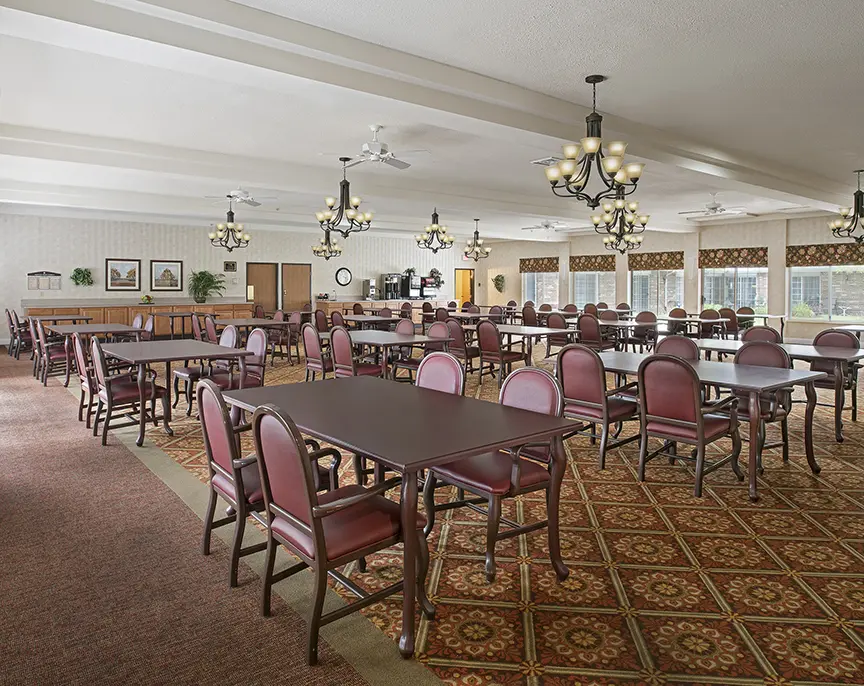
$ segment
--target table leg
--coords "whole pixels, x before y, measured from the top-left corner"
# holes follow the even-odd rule
[[[813,473],[816,474],[820,473],[821,469],[815,459],[813,444],[813,421],[817,400],[816,391],[813,382],[805,384],[805,389],[807,400],[805,414],[804,441],[805,439],[805,451],[808,463]]]
[[[836,360],[834,366],[835,387],[834,410],[835,436],[836,441],[841,443],[844,441],[843,430],[842,412],[845,395],[843,388],[844,382],[844,365],[842,361]]]
[[[387,361],[388,355],[388,348],[383,346],[379,348],[381,352],[381,370],[382,378],[387,379],[388,377],[388,365]]]
[[[145,383],[147,367],[146,363],[139,363],[138,368],[137,380],[139,393],[139,434],[135,444],[139,447],[143,445],[145,433],[146,419]]]
[[[528,336],[527,341],[526,366],[533,366],[533,336]]]
[[[547,506],[547,530],[550,559],[558,580],[562,582],[568,577],[569,571],[562,559],[560,544],[559,513],[561,488],[566,468],[567,460],[562,438],[558,436],[552,442],[551,476]]]
[[[72,357],[70,353],[70,336],[66,335],[64,338],[64,349],[65,353],[66,369],[64,387],[68,387],[70,381],[71,365]]]
[[[171,411],[172,402],[171,399],[171,361],[166,361],[165,380],[165,391],[167,395],[167,403],[165,407],[165,411],[166,415],[163,419],[163,423],[167,434],[173,436],[174,434],[173,429],[169,426],[172,418]]]
[[[169,317],[169,322],[170,338],[173,342],[175,335],[175,318],[173,317]]]
[[[749,457],[748,462],[749,484],[749,496],[751,501],[756,502],[759,498],[757,490],[757,478],[759,437],[760,412],[751,410],[749,424]],[[749,408],[760,408],[759,392],[751,392],[749,396]]]
[[[416,534],[418,494],[417,485],[417,473],[413,471],[407,471],[402,475],[401,498],[401,513],[403,537],[403,575],[404,579],[403,596],[402,631],[399,643],[399,651],[405,659],[413,656],[415,643],[415,606],[416,584],[416,560],[418,540]]]

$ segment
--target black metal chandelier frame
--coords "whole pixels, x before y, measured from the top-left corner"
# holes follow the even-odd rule
[[[229,209],[226,214],[226,222],[217,224],[214,231],[211,231],[208,235],[212,246],[226,249],[229,253],[236,249],[246,248],[249,244],[251,238],[249,234],[244,232],[244,225],[235,223],[235,215],[233,209],[233,199],[229,199]]]
[[[347,164],[353,158],[347,157],[339,157],[343,165],[343,178],[340,183],[339,195],[338,199],[332,196],[325,198],[326,210],[317,212],[316,217],[322,230],[328,230],[337,232],[345,239],[352,233],[363,232],[370,228],[373,216],[372,212],[364,212],[359,209],[362,200],[356,196],[351,196],[350,189],[350,183],[347,179]],[[343,219],[348,219],[347,227],[340,228]]]
[[[465,256],[477,262],[481,259],[488,258],[491,251],[491,247],[483,246],[483,239],[480,238],[478,224],[479,226],[479,219],[475,217],[475,230],[472,238],[465,247],[464,252]]]
[[[434,255],[440,250],[452,249],[455,238],[447,234],[447,227],[439,224],[439,217],[436,207],[433,211],[431,224],[425,227],[423,234],[419,234],[415,236],[417,242],[418,248],[431,250]]]
[[[853,197],[853,206],[840,208],[840,217],[831,221],[828,225],[835,237],[845,239],[851,238],[859,244],[864,243],[864,192],[861,188],[861,174],[864,173],[864,168],[854,172],[857,176],[858,185]],[[862,233],[855,234],[856,230]]]
[[[327,261],[332,258],[341,256],[342,252],[342,247],[337,243],[331,239],[331,229],[325,229],[325,235],[320,241],[319,245],[312,246],[312,251],[315,256],[326,260]]]

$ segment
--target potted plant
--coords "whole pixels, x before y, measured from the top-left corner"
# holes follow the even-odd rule
[[[494,276],[492,280],[495,288],[499,293],[503,293],[505,285],[505,277],[503,274],[499,274]]]
[[[225,289],[225,277],[221,274],[214,274],[205,270],[200,271],[192,271],[188,283],[188,291],[190,295],[196,303],[205,303],[208,296],[215,293],[221,297],[222,293]]]
[[[444,283],[441,272],[438,269],[434,268],[430,270],[429,277],[434,280],[434,284],[436,288],[440,288]]]
[[[69,277],[76,286],[92,286],[94,282],[90,268],[83,268],[79,267],[74,269]]]

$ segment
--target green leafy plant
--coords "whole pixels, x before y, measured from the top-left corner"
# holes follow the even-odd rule
[[[214,274],[205,270],[200,271],[192,271],[188,281],[188,292],[197,304],[206,302],[207,297],[215,293],[221,297],[225,289],[225,277],[221,274]]]
[[[92,286],[94,282],[91,270],[88,268],[83,268],[79,267],[74,269],[69,277],[76,286]]]
[[[404,275],[408,277],[409,277],[413,276],[416,272],[416,268],[409,268],[404,271]]]
[[[793,318],[814,318],[814,312],[812,308],[805,302],[800,302],[794,305],[793,305],[791,314]]]
[[[434,268],[430,270],[429,277],[434,279],[435,287],[440,288],[444,283],[441,272],[438,269]]]
[[[505,286],[505,277],[503,274],[499,274],[494,276],[492,280],[493,284],[498,293],[503,293]]]

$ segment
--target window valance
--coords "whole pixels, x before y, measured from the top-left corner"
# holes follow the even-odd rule
[[[768,267],[768,247],[751,247],[749,248],[733,248],[703,249],[699,251],[699,268],[749,267]]]
[[[664,252],[632,253],[628,255],[628,267],[630,271],[669,270],[677,270],[684,269],[684,251],[667,251]]]
[[[830,243],[828,244],[819,244],[787,246],[786,251],[786,267],[821,266],[850,265],[864,265],[864,245],[853,243]]]
[[[521,258],[519,262],[519,269],[520,273],[554,272],[559,272],[559,257],[540,257],[538,258]]]
[[[569,270],[572,272],[606,272],[615,271],[616,267],[614,254],[603,254],[601,255],[571,255],[569,259]]]

